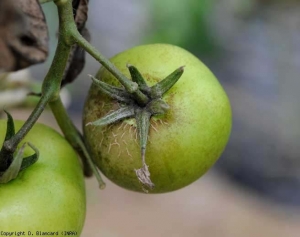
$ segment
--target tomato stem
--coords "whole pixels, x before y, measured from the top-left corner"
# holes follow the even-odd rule
[[[54,115],[59,125],[67,140],[78,153],[79,154],[82,161],[83,166],[85,175],[87,176],[91,176],[91,171],[93,172],[99,184],[100,189],[104,189],[105,185],[104,181],[102,179],[100,174],[90,156],[87,150],[82,137],[80,133],[75,126],[69,117],[65,108],[64,107],[62,102],[60,98],[58,98],[58,99],[49,103],[49,104]]]
[[[37,105],[29,117],[25,122],[22,127],[17,133],[7,140],[4,143],[0,153],[1,160],[0,163],[3,164],[3,159],[6,159],[7,161],[13,157],[13,155],[16,150],[18,145],[30,130],[44,109],[46,105],[48,100],[47,101],[46,97],[42,96]]]
[[[80,46],[93,57],[101,64],[110,72],[115,76],[124,87],[125,89],[131,93],[135,92],[138,88],[137,84],[136,83],[131,81],[116,68],[114,64],[113,64],[106,58],[92,45],[77,31],[75,32],[76,31],[72,32],[72,35],[77,44]]]

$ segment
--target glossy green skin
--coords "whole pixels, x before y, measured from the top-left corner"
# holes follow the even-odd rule
[[[20,173],[17,178],[6,184],[0,184],[0,231],[6,232],[19,231],[24,231],[27,237],[29,230],[35,236],[37,231],[47,232],[58,231],[59,236],[65,236],[60,231],[76,231],[79,237],[82,230],[85,218],[86,208],[85,186],[82,169],[76,153],[64,138],[54,130],[42,124],[36,124],[21,143],[28,141],[38,148],[40,152],[39,160],[34,164]],[[6,121],[0,119],[0,144],[2,144],[6,129]],[[33,153],[30,148],[25,148],[25,157]],[[16,121],[16,129],[19,129],[22,122]]]
[[[156,187],[148,193],[162,193],[176,190],[186,186],[198,179],[216,162],[226,145],[231,131],[231,110],[228,98],[218,81],[209,69],[193,55],[181,48],[172,45],[156,44],[136,47],[123,52],[110,59],[129,79],[130,77],[126,64],[135,65],[147,80],[150,86],[164,78],[180,66],[185,66],[185,70],[182,76],[172,89],[165,94],[163,98],[169,105],[170,109],[165,115],[158,117],[152,117],[148,144],[146,154],[146,162],[149,166],[152,180]],[[105,176],[118,185],[130,190],[143,192],[144,188],[138,180],[134,170],[142,167],[139,147],[136,137],[136,129],[133,119],[105,127],[83,126],[86,140],[95,161]],[[83,125],[96,120],[113,109],[119,108],[115,102],[98,91],[96,86],[92,85],[85,103]],[[107,70],[101,69],[96,77],[110,84],[119,85]]]

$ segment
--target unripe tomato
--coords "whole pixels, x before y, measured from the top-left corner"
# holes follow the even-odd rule
[[[171,107],[165,115],[152,116],[148,142],[146,152],[146,162],[149,167],[150,177],[155,185],[154,189],[148,191],[152,193],[161,193],[176,190],[186,186],[199,178],[214,164],[221,154],[228,140],[231,129],[231,110],[228,98],[222,87],[211,71],[197,58],[185,50],[175,46],[163,44],[139,46],[125,51],[113,57],[110,61],[124,74],[130,79],[130,74],[126,65],[130,64],[136,67],[150,86],[160,81],[180,66],[184,66],[184,72],[179,81],[161,98]],[[88,124],[119,108],[122,104],[102,93],[95,84],[92,84],[86,100],[83,119],[84,136],[95,162],[106,177],[118,185],[127,189],[143,192],[145,189],[136,176],[135,170],[141,168],[142,164],[135,120],[128,119],[106,126],[85,126]],[[97,74],[97,79],[112,85],[121,86],[113,75],[102,67]]]
[[[40,155],[38,161],[18,174],[17,178],[5,184],[0,184],[0,229],[3,235],[13,232],[16,237],[18,232],[23,236],[23,231],[26,236],[35,236],[43,232],[47,235],[64,236],[66,231],[72,231],[73,236],[80,236],[84,224],[86,208],[86,203],[84,179],[82,169],[76,153],[65,139],[53,129],[41,124],[35,124],[21,143],[26,142],[32,143],[39,151]],[[2,145],[6,130],[6,120],[0,120],[0,144]],[[34,152],[29,148],[25,148],[24,157],[31,155]],[[17,131],[23,122],[15,121]]]

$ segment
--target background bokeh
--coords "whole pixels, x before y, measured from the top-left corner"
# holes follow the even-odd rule
[[[91,0],[88,27],[92,36],[92,43],[105,55],[109,57],[125,49],[139,44],[160,42],[176,44],[191,51],[210,67],[226,90],[231,101],[233,113],[233,130],[228,146],[214,168],[202,178],[187,188],[173,193],[160,195],[149,195],[139,194],[124,190],[107,181],[107,188],[103,191],[98,190],[94,179],[87,180],[87,218],[82,237],[131,237],[140,236],[149,237],[176,236],[197,237],[201,236],[212,237],[270,237],[296,237],[300,235],[300,161],[299,157],[300,119],[299,93],[300,83],[300,2],[295,0],[222,0],[187,0],[183,1],[165,0],[129,0],[117,1]],[[86,67],[77,80],[67,88],[71,96],[71,102],[68,109],[77,126],[81,128],[81,114],[85,96],[91,82],[86,74],[95,74],[99,67],[98,63],[88,55]],[[54,5],[51,3],[43,5],[51,32],[51,55],[54,53],[57,22]],[[46,63],[31,68],[31,75],[38,81],[42,80],[51,62],[51,56]],[[40,121],[58,128],[50,112],[45,112]],[[16,118],[26,119],[30,110],[18,109],[13,113]]]

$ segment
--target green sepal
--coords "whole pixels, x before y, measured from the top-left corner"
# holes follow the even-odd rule
[[[86,124],[86,126],[90,125],[99,126],[105,126],[114,123],[123,119],[133,117],[134,115],[134,107],[130,106],[124,106],[117,110],[93,122],[90,122]]]
[[[146,82],[141,74],[136,67],[135,67],[131,65],[127,64],[128,69],[131,75],[132,81],[136,82],[139,86],[139,89],[144,92],[149,93],[150,91],[150,86],[149,88]]]
[[[13,118],[10,113],[5,110],[4,111],[7,115],[7,128],[5,137],[4,141],[7,141],[8,140],[15,135],[15,129],[14,122]]]
[[[29,143],[24,143],[21,148],[17,151],[16,155],[14,156],[13,152],[4,150],[1,150],[0,154],[1,158],[1,160],[5,162],[3,170],[5,171],[0,172],[0,182],[1,184],[6,183],[16,178],[18,175],[20,171],[25,169],[37,161],[39,156],[39,152],[37,148],[36,148],[31,144]],[[15,134],[15,129],[13,117],[12,118],[11,114],[4,110],[4,111],[7,115],[7,128],[5,137],[4,141],[7,141],[12,138]],[[23,159],[24,150],[26,145],[27,144],[36,152],[34,154]]]
[[[0,184],[7,183],[12,180],[16,178],[18,174],[19,173],[23,158],[22,158],[26,144],[27,143],[24,143],[17,153],[17,154],[14,158],[12,162],[5,172],[3,172],[0,178]]]
[[[10,113],[5,110],[4,111],[7,115],[7,126],[6,133],[5,137],[4,142],[8,140],[14,136],[15,134],[15,129],[14,122],[13,118]],[[1,169],[0,171],[5,171],[11,163],[13,159],[13,153],[5,150],[0,150],[0,160],[4,163],[2,164],[1,165]]]
[[[150,173],[148,169],[148,165],[146,163],[146,159],[145,154],[146,156],[146,150],[148,139],[149,130],[151,113],[146,110],[145,110],[139,109],[141,110],[137,110],[135,116],[136,120],[139,139],[140,145],[140,149],[142,161],[142,168],[138,169],[135,169],[136,176],[143,185],[152,190],[155,186],[153,182],[151,181],[150,177]]]
[[[156,115],[165,114],[170,108],[170,106],[164,101],[160,98],[153,100],[147,105],[147,109],[151,114],[152,115]]]
[[[33,155],[23,158],[22,165],[21,163],[20,171],[24,170],[32,165],[36,162],[37,162],[37,161],[39,157],[39,151],[34,145],[29,142],[27,143],[31,148],[32,149],[33,149],[35,153]]]
[[[130,94],[128,93],[124,90],[120,88],[113,86],[110,85],[97,79],[91,75],[89,75],[91,78],[94,84],[97,85],[100,90],[107,95],[113,99],[115,99],[121,102],[130,103],[132,102],[132,99],[130,98]]]
[[[142,160],[143,163],[145,163],[145,155],[148,137],[149,132],[150,122],[151,113],[145,110],[140,109],[136,111],[136,115],[135,115],[137,126],[138,134],[140,145]]]
[[[39,157],[39,153],[38,149],[33,146],[32,144],[28,143],[24,143],[18,151],[16,155],[13,159],[10,165],[7,169],[6,171],[0,173],[0,184],[8,183],[10,181],[16,178],[21,170],[23,170],[27,168],[33,164],[37,161]],[[36,152],[32,155],[23,159],[24,150],[27,144]]]
[[[151,95],[152,99],[159,98],[163,96],[168,90],[172,88],[172,87],[179,79],[182,75],[184,71],[184,66],[181,66],[161,81],[151,87]]]

